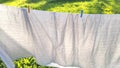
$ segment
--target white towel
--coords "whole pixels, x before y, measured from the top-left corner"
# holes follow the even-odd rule
[[[114,14],[110,15],[102,14],[83,14],[83,16],[81,19],[80,14],[77,14],[61,13],[49,12],[45,11],[31,10],[30,13],[27,13],[27,10],[13,7],[9,7],[1,5],[0,6],[0,48],[1,48],[0,52],[0,56],[7,66],[7,67],[14,68],[12,61],[18,58],[30,56],[34,56],[36,59],[38,64],[43,65],[48,65],[52,63],[55,63],[61,66],[68,67],[92,68],[119,68],[120,66],[120,18],[120,14]],[[52,66],[59,67],[56,65],[52,64]],[[4,56],[6,57],[4,59],[3,55]]]

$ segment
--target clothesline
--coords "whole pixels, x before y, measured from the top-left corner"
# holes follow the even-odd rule
[[[83,15],[83,10],[81,10],[80,13],[80,17],[84,16]],[[27,9],[28,13],[30,13],[30,7],[29,5]]]

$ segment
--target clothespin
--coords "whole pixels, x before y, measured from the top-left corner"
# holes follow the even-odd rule
[[[28,13],[30,13],[30,6],[28,6]]]
[[[85,11],[81,10],[80,13],[80,17],[84,16],[83,15],[83,12]]]

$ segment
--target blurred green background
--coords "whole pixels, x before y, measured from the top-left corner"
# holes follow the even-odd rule
[[[81,11],[79,10],[84,10],[84,13],[89,14],[119,14],[120,12],[120,5],[119,7],[120,3],[120,0],[0,0],[0,3],[6,4],[7,5],[21,7],[25,7],[29,6],[32,8],[30,9],[45,10],[49,11],[60,12],[78,13]]]
[[[35,58],[31,57],[28,57],[24,58],[19,58],[19,59],[14,61],[15,67],[16,68],[55,68],[53,67],[41,66],[36,63]],[[7,68],[5,64],[3,63],[1,59],[0,60],[0,68]]]
[[[0,4],[4,4],[10,6],[23,7],[21,8],[30,6],[31,9],[43,10],[56,12],[60,12],[75,13],[80,13],[80,10],[84,10],[84,13],[87,14],[119,14],[120,12],[120,0],[0,0]],[[21,58],[15,61],[14,61],[16,68],[53,68],[51,67],[41,66],[37,64],[34,58],[32,57],[28,57],[26,58]],[[5,64],[0,60],[0,68],[6,68]]]

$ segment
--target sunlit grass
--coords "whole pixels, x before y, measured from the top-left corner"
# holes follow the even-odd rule
[[[37,10],[47,10],[47,11],[54,11],[54,12],[68,12],[68,13],[79,13],[80,12],[80,10],[84,10],[84,13],[89,14],[90,13],[90,14],[114,14],[114,13],[120,13],[120,6],[119,5],[120,5],[120,1],[119,0],[109,0],[109,1],[106,1],[106,0],[100,0],[100,1],[97,1],[97,0],[87,0],[87,1],[82,0],[80,1],[80,0],[79,1],[76,0],[75,2],[71,0],[70,1],[68,0],[68,1],[62,1],[63,0],[59,1],[58,3],[57,0],[37,0],[37,2],[31,2],[32,0],[11,0],[4,3],[3,4],[10,5],[10,6],[17,6],[17,7],[27,7],[27,6],[30,6],[31,7],[31,9],[37,9]],[[35,1],[35,0],[32,1]],[[29,2],[28,2],[29,1]]]
[[[16,68],[55,68],[53,67],[41,66],[37,64],[35,58],[31,57],[26,57],[28,58],[20,58],[14,61],[15,67]],[[0,68],[6,68],[6,66],[0,58]]]

